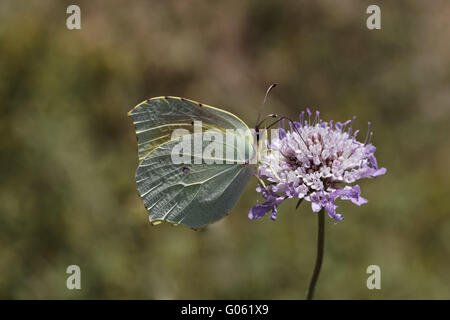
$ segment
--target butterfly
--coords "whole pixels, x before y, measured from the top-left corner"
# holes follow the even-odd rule
[[[249,180],[255,172],[255,160],[258,156],[260,139],[260,112],[255,127],[256,136],[243,121],[230,112],[188,99],[170,96],[162,96],[143,101],[127,113],[134,123],[137,138],[139,163],[135,176],[135,180],[139,194],[149,212],[149,219],[152,224],[158,224],[164,221],[177,225],[183,224],[195,229],[208,225],[228,215],[238,200]],[[207,161],[195,161],[188,163],[173,163],[173,150],[182,140],[195,143],[194,123],[201,120],[203,130],[224,135],[224,139],[211,142],[215,147],[222,148],[223,152],[215,163],[204,163]],[[234,153],[235,145],[245,146],[246,152]],[[175,139],[172,134],[174,130],[186,132]],[[272,84],[266,92],[263,105],[271,88],[276,86]],[[228,159],[229,151],[236,155],[234,159]],[[264,119],[277,116],[270,115]],[[234,140],[235,144],[227,143]]]

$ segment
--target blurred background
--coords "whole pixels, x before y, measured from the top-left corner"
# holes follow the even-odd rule
[[[0,5],[0,298],[15,299],[304,299],[312,271],[316,247],[316,217],[305,202],[297,212],[294,201],[282,204],[276,222],[265,218],[252,222],[246,215],[259,197],[252,179],[231,215],[201,231],[167,225],[151,226],[145,208],[135,189],[134,174],[138,163],[136,139],[127,111],[146,98],[164,95],[182,96],[229,110],[252,125],[268,84],[278,82],[264,111],[295,117],[307,106],[320,108],[324,120],[344,121],[356,115],[356,126],[365,134],[368,120],[372,122],[378,162],[388,170],[386,176],[360,182],[362,194],[370,202],[360,207],[344,201],[337,203],[346,220],[337,224],[327,217],[325,259],[316,292],[317,299],[450,299],[449,142],[450,100],[450,1],[440,0],[430,5],[425,1],[274,1],[82,1],[1,1]],[[82,291],[66,289],[66,267],[73,264],[80,266]],[[381,6],[381,30],[366,29],[366,8],[373,3]],[[81,30],[66,29],[66,7],[77,3],[81,9]],[[366,289],[366,268],[373,263],[381,268],[381,290]]]

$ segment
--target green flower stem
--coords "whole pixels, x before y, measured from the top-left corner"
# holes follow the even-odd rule
[[[312,277],[310,283],[307,295],[307,300],[313,300],[314,291],[320,272],[323,259],[324,248],[325,232],[325,218],[324,209],[322,208],[318,214],[318,229],[317,248],[317,252],[315,265]]]

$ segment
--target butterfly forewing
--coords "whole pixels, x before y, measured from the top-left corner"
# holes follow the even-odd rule
[[[142,162],[146,155],[162,144],[171,140],[172,132],[176,129],[185,129],[192,132],[195,121],[201,121],[204,130],[215,130],[219,132],[223,132],[227,129],[246,131],[250,131],[244,122],[234,115],[226,111],[190,100],[176,97],[157,97],[145,101],[139,104],[131,110],[128,114],[133,120],[138,141],[138,146],[139,158]],[[252,139],[248,143],[253,144]]]

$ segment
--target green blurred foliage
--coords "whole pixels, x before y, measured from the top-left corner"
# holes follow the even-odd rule
[[[51,298],[224,299],[303,299],[314,264],[317,220],[306,203],[295,212],[295,201],[283,203],[275,223],[266,218],[252,222],[247,217],[248,209],[258,200],[253,179],[230,216],[200,231],[166,225],[152,227],[135,187],[134,174],[137,164],[137,148],[132,124],[125,113],[140,101],[153,96],[178,95],[227,109],[252,124],[266,88],[272,81],[280,84],[272,93],[265,110],[294,117],[306,106],[320,107],[323,119],[346,120],[357,114],[357,126],[364,133],[367,121],[372,121],[378,162],[388,169],[387,175],[359,184],[369,203],[359,207],[341,201],[339,208],[346,220],[337,224],[327,218],[325,262],[316,292],[317,299],[450,298],[450,252],[449,187],[450,53],[450,2],[441,0],[430,5],[424,1],[194,1],[77,1],[81,8],[82,29],[70,31],[65,27],[67,1],[3,1],[0,5],[0,298]],[[379,2],[382,12],[382,30],[370,32],[365,25],[367,5]],[[366,289],[366,267],[374,263],[382,267],[382,290]],[[82,291],[66,289],[66,268],[75,263],[82,269]]]

